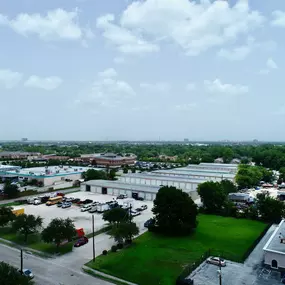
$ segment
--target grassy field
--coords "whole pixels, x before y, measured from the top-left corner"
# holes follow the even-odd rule
[[[12,233],[11,229],[8,227],[4,228],[0,228],[0,238],[2,238],[6,240],[11,241],[20,245],[40,251],[44,252],[42,253],[55,254],[56,252],[56,248],[54,244],[46,243],[42,242],[40,238],[40,234],[32,234],[28,236],[28,240],[26,244],[24,241],[24,236],[13,232]],[[68,252],[72,251],[74,242],[71,242],[59,247],[58,255],[59,254],[64,254]]]
[[[106,256],[98,256],[94,264],[92,261],[86,265],[108,274],[142,285],[173,285],[185,266],[194,262],[198,259],[209,249],[214,253],[236,261],[242,261],[244,254],[252,244],[260,235],[267,225],[260,222],[242,219],[238,219],[208,215],[199,215],[199,224],[195,233],[187,237],[176,238],[164,237],[148,232],[137,238],[132,246],[115,253],[110,253]]]

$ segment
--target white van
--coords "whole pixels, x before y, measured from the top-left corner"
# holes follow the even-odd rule
[[[92,207],[92,205],[90,204],[86,205],[85,205],[81,207],[81,212],[89,211]]]

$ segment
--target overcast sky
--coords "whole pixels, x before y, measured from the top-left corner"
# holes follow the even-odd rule
[[[285,48],[285,0],[234,0],[224,1],[152,0],[138,1],[116,0],[51,0],[47,1],[31,0],[7,0],[0,3],[0,140],[21,138],[53,140],[165,140],[180,140],[184,138],[192,140],[253,140],[285,140],[285,94],[284,90]]]

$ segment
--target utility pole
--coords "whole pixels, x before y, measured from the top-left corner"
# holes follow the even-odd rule
[[[221,265],[221,260],[219,256],[219,285],[222,285],[222,278]]]
[[[20,270],[21,274],[23,274],[23,251],[24,250],[20,249],[20,266],[21,270],[20,268],[21,272]]]
[[[93,239],[93,263],[95,260],[95,239],[94,224],[94,214],[92,214],[92,225]]]

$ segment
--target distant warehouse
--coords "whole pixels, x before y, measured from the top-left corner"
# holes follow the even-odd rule
[[[189,169],[197,169],[202,170],[200,169],[210,170],[214,170],[225,171],[229,173],[236,173],[238,169],[238,165],[237,164],[233,164],[215,163],[201,163],[198,165],[191,164],[186,167]]]
[[[175,176],[179,176],[190,179],[203,179],[207,180],[216,181],[227,180],[234,181],[235,177],[235,174],[227,172],[218,171],[200,170],[195,170],[184,168],[174,168],[176,169],[161,170],[153,171],[152,173],[156,175]]]

